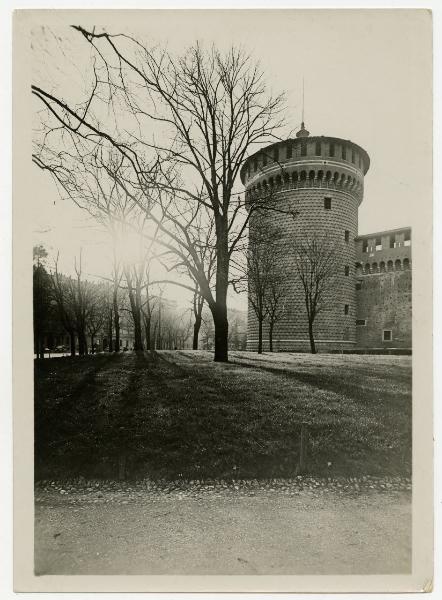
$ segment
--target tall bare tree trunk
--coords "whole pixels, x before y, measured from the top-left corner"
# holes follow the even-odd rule
[[[202,319],[200,316],[196,316],[193,328],[193,342],[192,346],[193,350],[198,350],[198,344],[200,328],[201,328]]]
[[[269,351],[272,352],[273,352],[273,334],[274,322],[272,321],[270,321],[269,326]]]
[[[153,334],[152,338],[153,340],[153,348],[155,351],[158,347],[157,336],[157,329],[158,325],[157,322],[155,322]]]
[[[262,354],[263,350],[263,319],[259,317],[258,322],[258,354]]]
[[[70,352],[71,356],[75,356],[76,354],[75,334],[75,332],[71,330],[67,333],[69,333],[70,345]]]
[[[317,352],[316,349],[313,331],[313,323],[310,319],[309,321],[309,335],[310,343],[311,353],[314,354]]]
[[[115,340],[115,351],[118,352],[120,351],[120,318],[118,306],[118,288],[114,285],[113,296],[113,310],[114,318]]]
[[[202,314],[204,303],[204,299],[199,292],[199,288],[197,288],[194,293],[193,302],[193,311],[195,319],[193,329],[193,341],[192,346],[193,350],[198,350],[199,334],[202,322]],[[184,340],[183,343],[184,346]]]
[[[211,309],[214,321],[215,336],[214,362],[228,362],[228,328],[227,305],[228,274],[229,270],[228,240],[226,224],[222,218],[216,220],[217,240],[217,261],[216,284],[216,303]]]
[[[109,319],[108,326],[108,335],[109,339],[108,346],[108,350],[109,352],[113,352],[113,323],[112,314]]]
[[[142,352],[143,350],[142,334],[141,319],[141,315],[138,313],[133,314],[134,328],[134,348],[135,352]]]
[[[215,349],[214,360],[218,362],[228,362],[228,329],[227,308],[225,302],[223,306],[218,301],[211,310],[213,316],[215,333],[214,334]]]
[[[152,347],[151,338],[151,318],[146,316],[144,316],[144,322],[145,338],[145,342],[146,350],[150,351]]]
[[[44,338],[43,336],[39,336],[39,353],[38,358],[44,358]]]
[[[84,330],[80,330],[76,333],[78,333],[79,349],[79,353],[81,356],[89,354],[88,353],[88,348],[86,336]]]

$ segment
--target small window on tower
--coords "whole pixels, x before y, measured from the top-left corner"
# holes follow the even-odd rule
[[[350,237],[350,232],[349,230],[345,230],[345,242],[347,242],[348,244]]]
[[[345,276],[349,276],[350,272],[350,268],[347,264],[347,266],[345,266]]]
[[[352,153],[351,158],[352,163],[355,163],[355,153],[354,149],[352,149]]]
[[[395,248],[395,238],[394,236],[390,236],[389,240],[389,244],[390,248]]]
[[[346,147],[344,144],[342,147],[342,159],[345,160],[346,160]]]
[[[357,319],[356,322],[356,326],[366,326],[367,322],[366,323],[366,319]]]
[[[315,154],[318,156],[322,155],[321,154],[321,142],[319,141],[317,141],[315,145]]]
[[[324,209],[330,210],[331,208],[331,197],[325,197],[324,200]]]
[[[305,140],[302,140],[301,143],[301,156],[306,156],[307,154],[307,144]]]
[[[363,240],[362,251],[363,253],[367,253],[368,251],[368,240]]]
[[[392,341],[392,331],[390,330],[383,330],[383,341],[386,342]]]
[[[362,283],[363,282],[359,281],[355,284],[357,285],[355,286],[357,291],[361,290],[362,288]]]
[[[286,147],[286,157],[287,159],[292,158],[292,148],[291,144],[288,144]]]
[[[345,304],[344,307],[344,314],[347,315],[349,314],[349,304]]]
[[[329,155],[333,157],[334,155],[335,157],[335,145],[332,141],[330,144],[329,151]]]
[[[274,160],[275,162],[279,162],[279,148],[277,147],[275,148],[274,149]]]
[[[411,232],[409,231],[407,231],[404,236],[404,246],[410,246],[411,244]]]
[[[381,238],[376,238],[375,245],[376,247],[376,251],[378,251],[382,250],[382,242]]]

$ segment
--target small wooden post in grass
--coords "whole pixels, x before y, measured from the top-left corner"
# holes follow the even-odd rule
[[[307,453],[309,434],[308,427],[307,423],[301,423],[300,446],[300,452],[298,469],[298,473],[304,473],[306,469],[307,463]]]

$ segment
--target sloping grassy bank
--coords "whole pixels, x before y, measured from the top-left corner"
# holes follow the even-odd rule
[[[77,477],[143,477],[175,479],[294,477],[299,459],[299,436],[301,423],[307,423],[309,433],[307,473],[326,476],[391,475],[411,475],[411,358],[404,356],[357,356],[286,354],[270,354],[232,353],[230,364],[214,363],[206,352],[177,351],[141,356],[126,353],[119,356],[100,355],[83,358],[66,357],[35,362],[35,446],[37,479]]]

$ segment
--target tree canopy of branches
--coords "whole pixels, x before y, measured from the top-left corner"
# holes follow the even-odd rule
[[[308,323],[308,328],[311,352],[316,354],[313,326],[315,319],[323,308],[327,297],[334,285],[339,269],[338,251],[336,245],[328,236],[299,237],[295,245],[295,270],[303,291]]]
[[[174,266],[185,266],[212,313],[215,332],[215,361],[226,361],[228,357],[227,291],[229,284],[230,259],[247,226],[248,220],[256,205],[263,206],[263,198],[255,198],[246,209],[244,195],[237,187],[240,168],[253,146],[274,141],[283,123],[283,97],[269,95],[261,70],[243,51],[233,48],[224,53],[213,47],[206,51],[197,44],[178,57],[158,48],[151,48],[134,37],[73,26],[92,50],[90,92],[81,104],[76,104],[62,98],[42,83],[33,85],[32,92],[46,111],[42,121],[42,134],[36,145],[33,160],[40,168],[49,170],[64,189],[76,174],[71,162],[89,163],[99,157],[101,171],[109,176],[108,188],[113,185],[144,213],[162,234],[157,240],[164,250],[174,256]],[[206,242],[207,221],[213,221],[214,285],[210,282],[207,263],[202,259],[200,249]],[[118,158],[108,170],[110,156]]]

